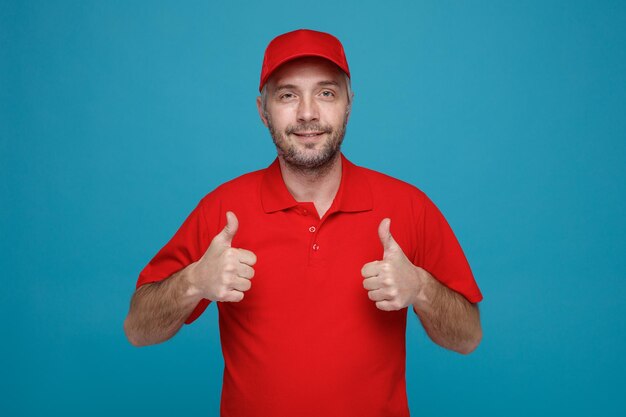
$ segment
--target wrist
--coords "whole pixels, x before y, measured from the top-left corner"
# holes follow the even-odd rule
[[[416,313],[427,313],[431,310],[434,288],[434,279],[427,271],[415,265],[415,274],[417,282],[417,291],[412,305]]]
[[[203,298],[201,289],[195,284],[198,281],[195,278],[197,274],[197,269],[198,261],[190,264],[182,270],[179,278],[181,282],[182,288],[183,297],[193,302],[198,302]]]

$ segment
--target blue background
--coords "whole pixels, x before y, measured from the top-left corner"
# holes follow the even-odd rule
[[[432,1],[398,2],[273,2],[3,1],[0,6],[0,120],[2,321],[0,413],[9,416],[65,415],[218,415],[222,365],[215,305],[166,344],[138,349],[128,344],[121,328],[138,273],[206,193],[228,179],[269,165],[276,153],[254,107],[264,46],[277,34],[302,27],[332,32],[343,41],[351,67],[356,98],[343,150],[352,161],[408,181],[425,191],[443,211],[463,246],[485,298],[481,306],[484,340],[471,356],[458,355],[434,345],[411,313],[408,328],[407,385],[412,416],[622,415],[625,405],[626,291],[626,3],[618,1],[491,1],[476,2]]]

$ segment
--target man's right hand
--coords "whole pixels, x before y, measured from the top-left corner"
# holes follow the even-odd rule
[[[190,288],[188,294],[196,295],[213,301],[238,302],[244,298],[244,292],[251,288],[251,278],[255,275],[252,267],[257,261],[256,255],[249,250],[233,248],[231,246],[232,240],[238,229],[238,220],[233,212],[226,211],[227,223],[223,230],[215,236],[202,258],[193,265],[193,270],[189,277]]]

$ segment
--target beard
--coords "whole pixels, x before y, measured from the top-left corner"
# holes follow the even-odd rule
[[[275,129],[268,113],[266,116],[270,133],[279,155],[283,157],[284,162],[292,168],[296,170],[310,172],[314,171],[321,172],[334,160],[339,151],[345,135],[347,123],[348,113],[346,112],[342,124],[338,130],[329,125],[324,125],[315,122],[311,123],[300,123],[296,125],[288,125],[282,133]],[[314,143],[308,143],[304,145],[304,150],[299,148],[296,143],[289,142],[286,137],[291,134],[310,131],[323,132],[329,136],[317,152],[307,152],[308,149],[312,150],[320,144]]]

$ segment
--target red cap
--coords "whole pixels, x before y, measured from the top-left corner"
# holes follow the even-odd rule
[[[280,35],[273,39],[266,48],[262,67],[259,91],[261,91],[264,85],[274,71],[281,65],[291,60],[302,57],[309,56],[318,56],[329,60],[341,68],[349,77],[350,74],[348,65],[342,45],[336,37],[327,33],[304,29],[300,29]]]

